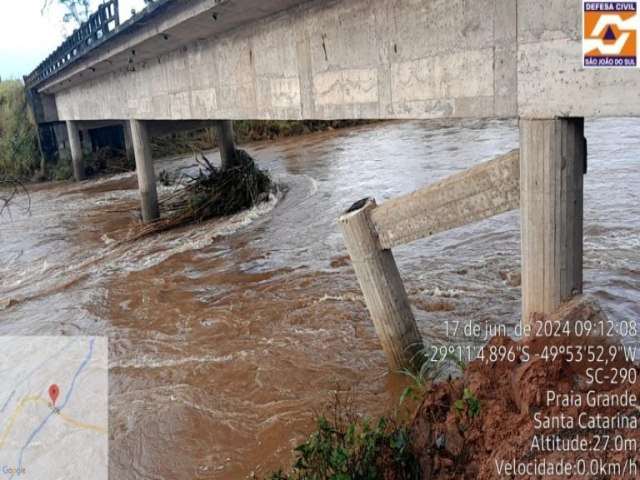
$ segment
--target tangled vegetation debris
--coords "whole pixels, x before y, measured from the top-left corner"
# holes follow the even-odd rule
[[[267,173],[259,169],[252,158],[246,151],[237,149],[236,154],[236,161],[232,167],[223,169],[212,165],[202,153],[196,160],[200,167],[199,174],[193,177],[188,177],[172,195],[161,202],[161,209],[163,216],[159,219],[144,226],[132,236],[128,240],[136,240],[152,234],[189,224],[201,222],[212,218],[231,215],[250,208],[267,199],[272,187],[272,181]],[[167,184],[166,171],[163,175],[162,183]]]

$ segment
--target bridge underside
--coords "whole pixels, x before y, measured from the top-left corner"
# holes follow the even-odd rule
[[[124,31],[37,87],[42,96],[50,95],[50,120],[140,119],[145,120],[390,118],[499,117],[546,118],[564,116],[636,116],[640,114],[640,93],[637,69],[583,69],[581,55],[581,2],[526,0],[321,0],[237,1],[203,0],[173,3],[138,26],[123,25]]]

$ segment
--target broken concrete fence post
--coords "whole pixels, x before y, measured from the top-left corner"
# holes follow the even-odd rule
[[[423,347],[422,340],[401,278],[391,250],[382,248],[375,228],[371,218],[371,213],[377,207],[374,199],[368,198],[356,203],[340,217],[341,229],[367,306],[387,359],[390,369],[397,370],[412,366],[416,360],[416,355]]]

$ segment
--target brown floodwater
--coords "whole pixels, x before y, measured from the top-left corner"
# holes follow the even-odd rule
[[[388,370],[347,256],[336,219],[353,201],[372,194],[380,203],[517,147],[517,125],[512,121],[416,122],[384,123],[244,146],[279,184],[282,193],[249,212],[160,234],[132,243],[120,242],[139,221],[135,175],[130,173],[76,184],[60,183],[32,189],[30,213],[24,195],[0,219],[0,335],[107,335],[110,348],[110,477],[114,479],[240,479],[291,463],[291,451],[313,428],[312,415],[331,404],[337,391],[353,399],[358,412],[372,417],[396,408],[404,380]],[[520,289],[507,280],[520,269],[519,213],[513,212],[442,234],[394,250],[426,342],[444,342],[444,321],[470,319],[480,324],[501,323],[512,329],[520,317]],[[585,291],[595,294],[613,321],[640,317],[640,121],[627,119],[588,121],[589,171],[585,179]],[[193,157],[157,160],[156,169],[178,174],[195,170]],[[175,187],[160,187],[160,195],[169,195]]]

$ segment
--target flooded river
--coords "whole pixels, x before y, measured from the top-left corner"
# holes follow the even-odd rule
[[[516,122],[473,121],[458,123],[426,122],[392,122],[244,146],[282,187],[284,195],[243,214],[158,235],[132,244],[119,242],[137,221],[138,194],[133,173],[78,184],[66,183],[38,187],[31,192],[31,213],[24,214],[25,197],[0,219],[0,334],[107,335],[110,347],[110,477],[116,479],[238,479],[291,463],[291,449],[312,430],[311,414],[331,403],[336,390],[350,391],[362,413],[373,416],[397,406],[402,381],[386,370],[385,360],[361,296],[336,221],[341,211],[354,201],[371,194],[379,203],[518,147]],[[394,250],[423,334],[431,342],[442,338],[444,319],[471,319],[481,323],[500,322],[512,327],[520,317],[520,288],[510,280],[520,271],[519,213],[513,212]],[[612,319],[640,318],[640,121],[624,119],[588,121],[589,171],[585,179],[585,290],[596,295]],[[183,172],[194,166],[193,157],[156,161],[156,171]],[[161,187],[162,195],[174,187]]]

